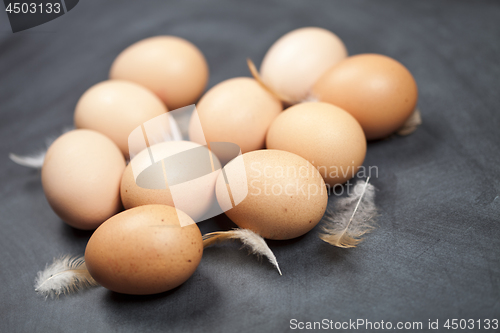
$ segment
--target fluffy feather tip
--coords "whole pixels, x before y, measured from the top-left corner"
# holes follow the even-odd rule
[[[81,289],[87,288],[99,285],[92,277],[88,271],[83,257],[64,256],[58,259],[55,259],[51,265],[47,265],[43,271],[39,271],[35,280],[35,291],[40,294],[50,298],[58,297],[62,294],[68,294],[73,293]]]

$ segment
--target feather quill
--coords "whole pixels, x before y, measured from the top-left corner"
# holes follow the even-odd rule
[[[344,198],[339,198],[336,203],[334,211],[327,209],[323,221],[322,233],[319,237],[324,241],[332,245],[344,248],[348,248],[355,247],[363,240],[362,236],[374,229],[373,223],[377,214],[377,209],[374,202],[375,194],[375,187],[369,183],[369,176],[365,182],[360,181],[354,186],[352,194]]]
[[[234,230],[208,233],[203,236],[203,244],[205,248],[214,244],[220,242],[228,240],[237,239],[241,241],[243,245],[249,248],[251,253],[259,256],[263,256],[267,257],[270,262],[276,267],[280,275],[282,275],[281,271],[276,258],[274,254],[268,246],[264,239],[259,235],[252,231],[247,229],[232,229]]]
[[[14,162],[19,165],[31,168],[37,169],[41,169],[43,165],[46,153],[51,144],[57,139],[57,136],[46,138],[45,143],[45,147],[34,153],[22,156],[12,153],[9,154],[9,158]],[[63,130],[62,134],[63,134],[74,129],[73,127],[68,127]]]
[[[14,162],[19,165],[31,168],[40,169],[43,165],[44,160],[46,153],[46,148],[44,148],[44,149],[38,152],[23,156],[12,153],[9,154],[9,158]]]
[[[255,65],[251,59],[247,58],[247,63],[250,72],[253,77],[264,89],[270,93],[275,97],[280,100],[290,105],[294,104],[300,102],[298,101],[294,101],[286,96],[282,95],[275,91],[265,83],[264,82],[259,73]]]
[[[35,291],[44,296],[53,298],[65,294],[73,293],[81,289],[87,288],[99,285],[92,277],[86,267],[84,257],[75,257],[67,255],[54,260],[52,264],[47,266],[43,271],[39,271],[35,280]]]

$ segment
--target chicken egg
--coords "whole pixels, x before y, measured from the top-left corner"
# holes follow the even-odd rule
[[[125,166],[125,160],[119,148],[108,138],[102,134],[91,130],[79,129],[64,134],[57,139],[49,148],[46,154],[41,174],[42,184],[47,200],[54,211],[64,222],[78,229],[89,230],[96,228],[107,219],[120,211],[121,207],[119,190],[121,177]]]
[[[95,231],[88,242],[85,253],[85,263],[92,277],[104,287],[116,292],[128,294],[142,295],[160,293],[170,290],[184,283],[195,271],[201,260],[203,251],[203,243],[200,231],[196,224],[183,212],[172,207],[164,205],[146,205],[127,210],[110,218]],[[182,227],[178,219],[191,220],[188,225]]]
[[[130,133],[137,127],[141,125],[146,121],[165,113],[168,111],[164,104],[157,96],[147,89],[139,85],[132,82],[120,80],[109,80],[97,84],[93,86],[84,93],[79,100],[76,107],[74,117],[75,127],[95,130],[106,135],[117,144],[125,156],[129,156],[128,145],[128,138]]]
[[[288,101],[298,102],[306,99],[312,87],[321,75],[333,65],[347,57],[347,51],[345,46],[341,39],[331,32],[325,29],[317,27],[306,27],[291,31],[283,36],[274,43],[266,54],[260,68],[260,74],[263,82],[272,90],[282,96],[286,97]]]
[[[184,39],[173,36],[157,36],[142,40],[130,46],[120,53],[113,63],[110,72],[110,78],[127,80],[135,82],[148,88],[161,98],[168,108],[172,110],[192,104],[197,100],[202,93],[208,80],[209,71],[207,63],[202,53],[195,45]]]
[[[322,177],[313,165],[303,158],[290,152],[275,150],[257,150],[238,156],[224,167],[224,172],[219,175],[216,185],[216,193],[219,204],[229,218],[240,227],[250,229],[265,238],[279,240],[289,239],[301,236],[316,226],[325,212],[328,200],[328,193]]]
[[[306,159],[316,167],[328,185],[333,186],[344,183],[355,175],[364,160],[366,152],[366,140],[362,128],[355,118],[345,111],[338,107],[327,103],[315,102],[308,102],[295,105],[287,109],[278,116],[272,124],[268,132],[266,142],[267,148],[285,150],[296,154]]]
[[[416,83],[411,73],[401,63],[387,56],[375,54],[362,54],[347,58],[330,68],[314,85],[312,94],[321,101],[333,104],[345,110],[355,117],[361,125],[368,140],[372,140],[384,138],[399,129],[411,115],[416,106],[418,94]]]
[[[190,139],[201,144],[205,143],[204,138],[207,143],[214,142],[229,142],[237,144],[243,153],[263,148],[265,143],[265,138],[268,128],[273,120],[282,110],[282,105],[280,101],[265,89],[254,79],[245,77],[240,77],[223,81],[209,90],[201,99],[197,106],[197,113],[194,113],[190,121],[189,134]],[[199,122],[203,130],[203,134],[199,132]]]
[[[120,192],[123,205],[126,209],[149,204],[162,204],[175,207],[183,211],[190,216],[193,220],[197,221],[211,208],[215,198],[215,183],[221,167],[219,160],[205,147],[193,142],[185,141],[168,141],[153,145],[137,154],[125,169],[121,181]],[[157,188],[149,188],[141,187],[136,180],[136,176],[152,165],[151,158],[156,163],[180,153],[189,151],[193,154],[182,160],[164,160],[165,171],[161,168],[149,175],[147,182],[157,186]],[[171,192],[174,191],[175,201]],[[212,169],[212,161],[214,169]]]

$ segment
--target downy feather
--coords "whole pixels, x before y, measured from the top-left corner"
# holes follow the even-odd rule
[[[75,292],[81,289],[99,285],[91,276],[86,267],[84,257],[75,257],[67,255],[53,261],[52,265],[47,265],[43,271],[39,271],[35,280],[35,291],[44,296],[53,298],[61,295]]]
[[[259,235],[252,231],[247,229],[232,229],[234,230],[208,233],[203,236],[203,244],[205,248],[214,244],[220,242],[228,240],[237,239],[241,241],[244,246],[248,247],[251,253],[259,256],[263,256],[267,257],[270,262],[276,267],[280,275],[283,275],[280,269],[276,258],[274,254],[268,246],[264,239]]]
[[[337,200],[333,211],[328,208],[323,219],[322,233],[319,237],[324,241],[332,245],[344,248],[354,247],[363,240],[362,236],[372,230],[375,217],[377,216],[377,209],[374,202],[375,194],[375,187],[369,183],[369,176],[366,182],[360,181],[353,187],[351,195]]]
[[[414,132],[422,123],[421,113],[420,112],[418,108],[415,108],[415,109],[412,114],[406,121],[400,129],[398,129],[397,134],[401,136],[405,136],[410,134]]]

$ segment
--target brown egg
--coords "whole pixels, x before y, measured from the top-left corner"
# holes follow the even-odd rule
[[[195,271],[201,260],[203,251],[203,243],[200,231],[196,224],[191,220],[191,224],[181,227],[178,216],[182,219],[190,219],[186,214],[172,207],[164,205],[148,205],[134,208],[123,212],[112,217],[104,223],[94,232],[87,245],[85,253],[85,259],[86,265],[92,277],[103,286],[113,291],[120,293],[142,295],[160,293],[174,288],[185,282]]]
[[[338,107],[327,103],[315,102],[308,102],[299,104],[288,108],[277,117],[268,131],[266,144],[267,148],[285,150],[296,154],[306,159],[315,166],[323,177],[326,183],[332,186],[343,183],[354,176],[363,162],[366,154],[366,140],[362,129],[358,122],[348,113]]]
[[[125,165],[125,160],[120,150],[109,138],[95,131],[81,129],[68,132],[57,139],[48,149],[42,169],[42,183],[45,194],[50,205],[57,215],[68,224],[78,229],[89,230],[96,228],[107,219],[121,210],[121,205],[119,191],[120,181]]]
[[[142,86],[129,81],[113,80],[109,80],[97,84],[93,86],[84,93],[78,102],[75,111],[74,119],[76,128],[83,128],[95,130],[107,136],[116,143],[126,157],[129,155],[128,146],[128,138],[130,133],[137,127],[141,125],[146,121],[167,112],[168,110],[160,99],[150,91]]]
[[[381,139],[399,129],[410,116],[416,106],[418,94],[416,83],[411,73],[399,62],[386,56],[375,54],[362,54],[347,58],[331,68],[322,76],[314,86],[312,94],[320,100],[333,104],[345,110],[354,116],[361,125],[368,140]]]
[[[326,209],[328,198],[327,190],[323,179],[314,166],[300,156],[288,152],[277,150],[258,150],[241,155],[230,162],[224,167],[225,177],[221,172],[216,184],[216,193],[219,204],[229,218],[240,227],[250,229],[264,237],[270,239],[281,240],[294,238],[302,235],[314,228],[321,219]],[[228,178],[228,185],[224,179]],[[244,169],[240,168],[243,163]]]
[[[314,27],[306,27],[291,31],[283,36],[275,42],[265,55],[260,70],[261,76],[264,83],[274,91],[292,101],[298,102],[307,98],[313,85],[323,73],[336,63],[347,57],[347,51],[343,42],[333,33],[325,29]]]
[[[212,154],[215,171],[211,169],[210,151],[205,147],[193,142],[185,141],[170,141],[156,144],[136,155],[125,169],[121,182],[120,192],[123,205],[126,209],[149,204],[162,204],[175,207],[183,211],[190,216],[193,220],[197,221],[211,208],[215,198],[215,183],[221,167],[217,157]],[[154,184],[163,188],[145,188],[138,185],[135,179],[143,170],[152,165],[150,157],[156,162],[183,152],[190,151],[196,155],[166,167],[165,175],[160,168],[158,173],[150,175],[148,182],[153,182]],[[202,154],[207,154],[203,164]],[[170,192],[174,190],[175,200]],[[214,172],[203,172],[206,170]],[[193,175],[197,175],[193,180]]]
[[[113,63],[110,72],[110,78],[127,80],[135,82],[148,88],[161,98],[170,110],[193,104],[202,93],[208,80],[208,66],[202,53],[195,45],[184,39],[172,36],[158,36],[142,40],[130,46],[120,53]]]
[[[273,120],[282,110],[281,102],[267,91],[255,79],[240,77],[223,81],[209,90],[201,99],[197,106],[197,113],[207,142],[230,142],[239,145],[243,153],[263,148],[265,143],[265,138],[268,128]],[[202,136],[197,129],[195,116],[191,118],[189,133],[190,139],[204,145],[204,142],[198,142]]]

